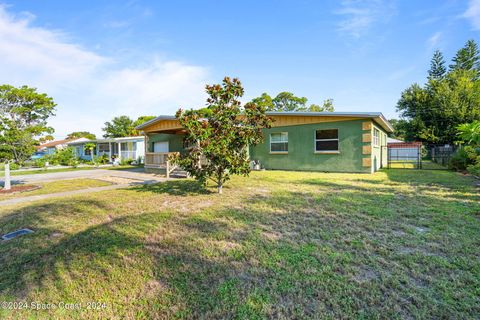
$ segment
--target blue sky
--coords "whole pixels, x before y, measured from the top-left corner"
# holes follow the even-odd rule
[[[244,1],[74,1],[24,0],[3,2],[0,10],[0,83],[34,86],[54,97],[58,105],[57,115],[51,122],[58,138],[73,130],[88,130],[100,135],[103,123],[117,115],[126,114],[130,116],[172,114],[180,107],[202,107],[205,99],[203,88],[206,83],[217,83],[226,75],[239,77],[245,86],[245,101],[264,92],[274,95],[281,91],[289,91],[308,98],[310,103],[321,104],[326,98],[333,98],[336,111],[381,111],[389,118],[396,117],[395,106],[401,91],[413,82],[424,82],[432,53],[438,47],[448,59],[469,39],[479,40],[480,22],[480,1]]]

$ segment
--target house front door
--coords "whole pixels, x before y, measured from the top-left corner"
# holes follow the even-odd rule
[[[163,153],[168,153],[169,151],[169,142],[167,141],[165,142],[154,142],[153,149],[154,152]]]

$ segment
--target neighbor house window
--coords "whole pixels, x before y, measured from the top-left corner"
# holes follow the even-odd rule
[[[111,150],[110,149],[109,143],[99,143],[98,146],[99,153],[107,153]]]
[[[329,129],[325,130],[316,130],[315,135],[315,152],[338,152],[339,148],[338,129]]]
[[[270,136],[270,152],[274,153],[276,152],[280,153],[284,153],[288,152],[288,133],[286,132],[280,132],[278,133],[271,133]]]
[[[373,135],[373,145],[375,146],[379,146],[379,141],[380,131],[378,129],[374,128]]]

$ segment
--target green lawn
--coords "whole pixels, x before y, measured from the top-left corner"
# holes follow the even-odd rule
[[[0,244],[0,300],[51,303],[84,303],[83,308],[75,310],[0,310],[0,318],[112,319],[203,318],[207,319],[304,318],[428,318],[445,319],[476,318],[480,313],[480,203],[479,190],[472,178],[446,171],[391,169],[373,175],[283,172],[253,172],[249,178],[237,177],[226,185],[223,196],[205,191],[191,180],[178,180],[156,185],[144,186],[26,204],[15,207],[0,208],[0,233],[24,227],[32,228],[35,233]],[[85,309],[91,301],[107,304],[97,310]]]
[[[396,169],[416,169],[418,165],[419,164],[415,161],[391,161],[389,164],[389,168]],[[447,169],[446,166],[442,166],[441,164],[436,163],[429,160],[422,160],[421,164],[421,168],[427,170],[443,170]]]
[[[94,179],[70,179],[66,180],[61,180],[53,182],[47,182],[35,184],[35,186],[41,187],[34,190],[22,192],[7,194],[0,194],[0,201],[15,198],[46,194],[57,193],[68,191],[78,190],[96,187],[106,186],[112,184],[110,182]]]

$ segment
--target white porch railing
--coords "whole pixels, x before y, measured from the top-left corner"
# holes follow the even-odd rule
[[[164,167],[166,166],[169,154],[173,154],[171,153],[165,152],[167,153],[153,152],[149,152],[145,153],[145,166],[154,167]]]
[[[168,159],[169,155],[178,154],[177,152],[168,152],[164,153],[156,152],[149,152],[145,153],[145,167],[148,168],[161,168],[166,170],[166,174],[167,178],[169,177],[171,172],[176,169],[176,166],[170,163]]]

